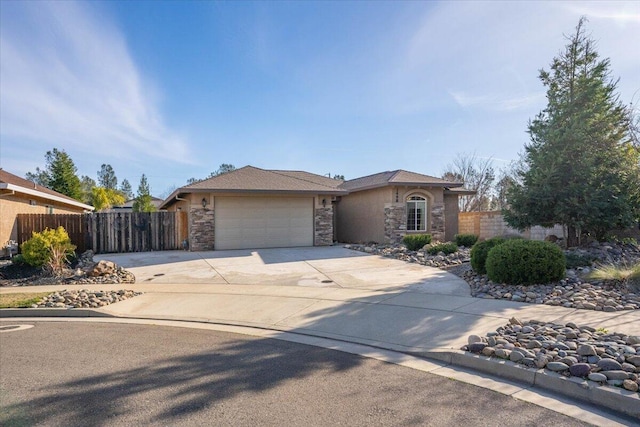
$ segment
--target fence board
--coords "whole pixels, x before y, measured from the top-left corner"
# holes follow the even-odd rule
[[[18,242],[20,244],[32,237],[32,232],[43,232],[46,228],[53,229],[60,226],[64,227],[68,234],[72,243],[77,247],[77,251],[82,252],[87,249],[85,237],[85,226],[83,214],[58,214],[54,215],[48,214],[17,214]]]
[[[107,213],[73,214],[18,214],[18,243],[20,244],[31,237],[32,232],[40,232],[47,228],[62,226],[67,230],[72,242],[80,253],[90,248],[97,253],[113,253],[155,251],[181,249],[183,240],[187,238],[186,213],[182,212],[158,212],[146,213],[124,212],[111,212]]]

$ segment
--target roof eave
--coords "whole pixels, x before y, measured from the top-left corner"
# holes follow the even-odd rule
[[[78,201],[65,199],[65,198],[43,192],[35,189],[31,189],[16,185],[7,183],[0,183],[0,189],[4,189],[20,193],[54,201],[67,205],[73,206],[81,208],[85,210],[92,211],[95,209],[93,206],[87,205]]]
[[[180,197],[192,193],[212,193],[216,194],[229,193],[252,194],[296,194],[313,195],[317,194],[330,195],[344,195],[349,194],[347,190],[334,189],[318,190],[281,190],[259,189],[205,189],[181,188],[175,191],[159,206],[162,208],[169,206],[177,201],[176,197]]]

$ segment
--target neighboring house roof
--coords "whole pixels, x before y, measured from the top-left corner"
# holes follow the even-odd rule
[[[306,172],[299,171],[266,170],[250,166],[245,167],[197,182],[175,190],[159,207],[165,207],[175,201],[176,197],[182,194],[201,192],[276,193],[299,193],[337,195],[344,195],[348,192],[339,188],[341,181]]]
[[[135,199],[129,199],[131,200],[127,200],[124,204],[116,206],[114,206],[111,208],[117,210],[122,209],[133,209],[133,205],[135,201]],[[163,200],[159,198],[151,196],[151,203],[157,208],[162,204]]]
[[[94,207],[81,202],[63,194],[42,186],[38,185],[33,182],[10,173],[0,168],[0,191],[12,191],[16,193],[42,198],[86,210],[94,210]]]
[[[441,187],[450,188],[463,186],[463,183],[457,182],[453,182],[430,176],[403,170],[393,170],[379,173],[347,181],[340,185],[340,188],[350,191],[358,191],[382,187],[392,185],[421,186]]]

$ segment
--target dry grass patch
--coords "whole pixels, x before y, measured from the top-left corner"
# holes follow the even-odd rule
[[[30,292],[32,293],[16,293],[0,294],[0,308],[28,308],[33,304],[37,304],[40,300],[50,294],[50,292],[44,292],[36,293]]]

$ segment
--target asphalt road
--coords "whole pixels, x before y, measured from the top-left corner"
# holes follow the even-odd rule
[[[490,391],[427,373],[354,355],[282,341],[212,331],[143,325],[57,322],[30,322],[34,328],[0,333],[0,426],[138,426],[145,425],[164,426],[390,426],[409,425],[432,426],[474,426],[497,425],[520,426],[576,426],[584,424],[563,415]]]

